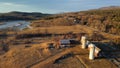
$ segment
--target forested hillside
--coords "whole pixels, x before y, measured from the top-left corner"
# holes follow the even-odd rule
[[[113,8],[109,9],[100,9],[85,11],[70,13],[59,14],[51,16],[44,18],[41,20],[33,21],[31,25],[34,27],[41,27],[41,25],[44,26],[50,26],[57,25],[57,26],[61,25],[68,26],[77,24],[84,25],[94,28],[107,33],[113,34],[120,35],[120,8]]]
[[[120,34],[120,9],[112,9],[108,10],[94,10],[82,12],[84,13],[84,17],[81,17],[79,18],[82,24],[85,25],[95,28],[97,28],[99,30],[109,33],[116,34]]]

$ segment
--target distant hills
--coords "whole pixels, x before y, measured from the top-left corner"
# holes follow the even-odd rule
[[[30,13],[26,12],[22,12],[14,11],[12,12],[4,13],[0,13],[0,21],[4,21],[15,20],[33,20],[40,19],[42,17],[49,16],[51,14],[45,14],[37,12],[32,12]]]
[[[120,9],[120,6],[108,6],[110,7],[106,7],[98,8],[101,10],[105,10],[116,9]]]

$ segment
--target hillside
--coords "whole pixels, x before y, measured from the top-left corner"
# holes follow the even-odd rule
[[[59,14],[51,16],[44,18],[41,20],[33,21],[31,25],[31,26],[36,27],[41,27],[41,25],[44,26],[54,26],[52,25],[60,26],[58,25],[68,26],[77,24],[84,25],[100,30],[100,31],[113,34],[120,35],[120,8],[114,7],[110,8],[109,6],[108,8],[106,7],[107,10],[100,9],[85,11],[71,13]]]
[[[46,14],[35,12],[27,13],[29,12],[22,12],[15,11],[11,12],[5,13],[0,13],[0,21],[7,21],[11,20],[9,21],[14,20],[33,20],[40,19],[42,17],[50,15],[51,14]]]

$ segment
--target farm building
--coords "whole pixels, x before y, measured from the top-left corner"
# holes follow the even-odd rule
[[[59,41],[60,47],[71,47],[71,45],[78,44],[80,43],[76,40],[74,39],[63,39]]]

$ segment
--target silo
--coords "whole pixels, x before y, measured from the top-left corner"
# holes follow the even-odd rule
[[[91,44],[88,46],[90,50],[89,51],[89,58],[90,60],[94,60],[95,49],[95,45],[93,44]]]
[[[87,42],[86,36],[82,36],[81,39],[82,46],[81,46],[84,50],[86,47],[86,40]]]

